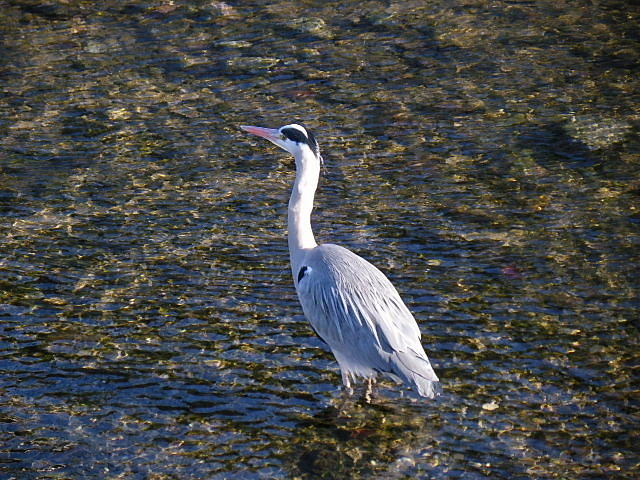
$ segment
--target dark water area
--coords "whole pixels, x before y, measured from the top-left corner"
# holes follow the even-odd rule
[[[640,467],[639,290],[640,206],[640,4],[628,1],[453,1],[103,2],[0,0],[0,355],[0,479],[398,478],[443,479],[635,479]],[[341,405],[338,366],[303,318],[290,277],[286,239],[286,205],[294,174],[288,155],[239,131],[240,124],[277,127],[295,120],[304,122],[318,137],[325,161],[313,219],[317,241],[343,244],[371,261],[390,277],[420,324],[424,345],[444,386],[437,401],[418,400],[392,383],[383,383],[371,406],[356,399]]]

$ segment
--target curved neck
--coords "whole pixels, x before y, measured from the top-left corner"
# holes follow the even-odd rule
[[[288,240],[293,274],[295,279],[306,250],[317,247],[311,226],[310,218],[313,207],[314,196],[318,182],[321,164],[310,149],[304,149],[300,155],[296,157],[296,178],[289,201],[288,212]]]

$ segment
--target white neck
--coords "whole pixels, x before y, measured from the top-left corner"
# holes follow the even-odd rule
[[[295,281],[304,256],[308,250],[317,246],[311,226],[310,218],[313,207],[314,196],[318,182],[320,170],[320,163],[312,151],[308,148],[304,148],[300,155],[296,156],[296,178],[291,195],[288,208],[288,240],[292,270]]]

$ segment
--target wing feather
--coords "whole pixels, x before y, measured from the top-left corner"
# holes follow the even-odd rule
[[[308,267],[295,286],[304,311],[314,330],[330,347],[339,363],[346,384],[357,376],[370,377],[381,371],[397,380],[406,382],[415,388],[420,395],[432,398],[439,393],[438,379],[421,345],[419,329],[412,315],[389,280],[376,267],[343,247],[327,244],[312,249],[303,260]]]
[[[349,342],[353,343],[359,340],[374,341],[376,346],[384,351],[404,351],[411,347],[420,346],[420,331],[412,315],[402,301],[397,291],[385,276],[375,267],[367,261],[346,249],[335,245],[323,245],[313,250],[304,262],[312,267],[312,273],[304,278],[298,285],[298,293],[305,314],[315,329],[330,346]]]

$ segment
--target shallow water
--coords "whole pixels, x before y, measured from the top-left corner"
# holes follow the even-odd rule
[[[639,463],[638,208],[640,177],[639,8],[632,1],[440,2],[104,2],[1,2],[0,26],[5,42],[1,69],[0,128],[0,477],[13,479],[78,478],[168,479],[173,478],[635,478]],[[444,385],[438,401],[418,401],[393,384],[383,383],[372,406],[352,401],[341,407],[337,364],[303,319],[290,278],[286,240],[286,204],[293,173],[288,155],[238,130],[241,123],[275,127],[293,120],[303,120],[318,136],[325,162],[313,220],[318,240],[344,244],[379,266],[392,280],[417,318],[427,351]]]

